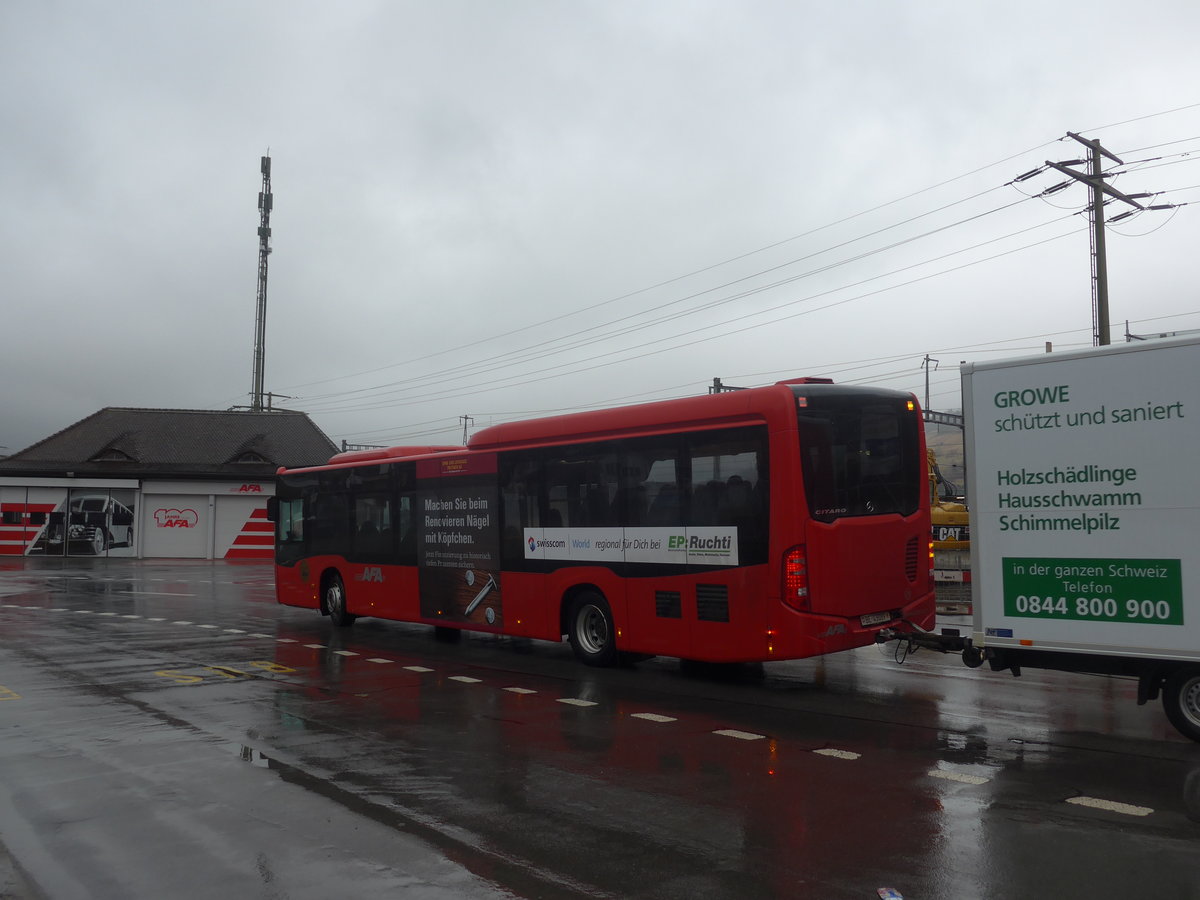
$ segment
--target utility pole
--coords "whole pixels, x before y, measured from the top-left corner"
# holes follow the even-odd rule
[[[922,366],[925,370],[925,395],[924,410],[930,410],[930,363],[934,364],[935,371],[940,360],[931,358],[927,353],[922,362]]]
[[[708,394],[718,394],[726,392],[746,390],[748,388],[728,385],[724,384],[719,377],[714,377],[713,383],[708,389]]]
[[[250,410],[262,412],[264,397],[265,335],[268,265],[268,258],[271,252],[270,241],[271,234],[270,215],[273,204],[270,176],[271,170],[271,157],[261,156],[262,189],[259,194],[258,207],[260,211],[259,242],[259,256],[253,374]]]
[[[465,447],[468,437],[468,427],[474,423],[473,417],[467,415],[463,415],[459,417],[463,424],[463,437],[462,442]]]
[[[1101,155],[1120,165],[1124,165],[1122,160],[1102,147],[1099,141],[1085,138],[1069,131],[1067,135],[1090,149],[1089,157],[1085,160],[1073,160],[1057,163],[1046,161],[1047,165],[1089,186],[1091,190],[1090,216],[1091,226],[1093,341],[1096,346],[1108,345],[1110,341],[1109,307],[1104,226],[1104,195],[1107,194],[1140,210],[1145,208],[1133,198],[1118,191],[1104,183],[1105,174],[1102,170]],[[1072,170],[1068,166],[1086,163],[1090,169],[1086,175]]]
[[[273,401],[275,398],[284,399],[296,399],[295,397],[279,394],[272,392],[266,392],[267,402],[266,408],[269,412],[273,410]]]

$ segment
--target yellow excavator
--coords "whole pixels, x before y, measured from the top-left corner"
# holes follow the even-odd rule
[[[934,450],[927,451],[931,499],[931,513],[936,603],[938,612],[949,614],[969,614],[971,610],[971,588],[969,512],[966,505],[955,500],[957,493],[956,487],[942,476]]]

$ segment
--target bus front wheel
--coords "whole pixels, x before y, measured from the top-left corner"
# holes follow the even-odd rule
[[[347,627],[353,624],[357,617],[348,613],[345,588],[341,577],[335,573],[327,577],[324,590],[325,606],[332,624],[336,627]]]
[[[618,656],[611,610],[605,598],[597,592],[587,591],[576,596],[571,603],[568,619],[568,639],[577,658],[587,666],[611,666],[617,661]]]
[[[1162,694],[1164,710],[1169,720],[1180,733],[1194,741],[1200,742],[1200,666],[1186,666],[1175,670],[1166,680]]]

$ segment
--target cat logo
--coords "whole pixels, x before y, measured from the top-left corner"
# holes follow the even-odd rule
[[[381,567],[364,567],[363,571],[355,577],[355,581],[364,582],[384,583],[384,579]]]

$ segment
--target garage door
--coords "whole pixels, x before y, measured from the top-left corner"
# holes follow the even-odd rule
[[[144,497],[142,503],[142,529],[143,541],[142,552],[145,557],[188,558],[205,558],[208,550],[208,537],[211,532],[209,497],[204,495],[152,494]]]
[[[274,543],[273,526],[267,518],[267,497],[262,495],[246,496],[216,496],[216,524],[214,558],[269,560],[273,558]]]

